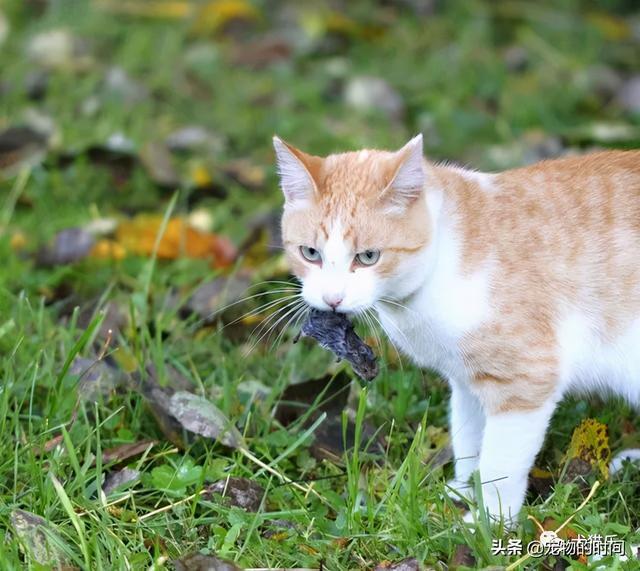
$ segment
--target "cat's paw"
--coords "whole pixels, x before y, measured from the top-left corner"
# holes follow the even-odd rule
[[[450,498],[456,502],[472,502],[475,497],[473,487],[469,482],[458,480],[454,478],[454,479],[448,481],[445,489],[448,496]]]

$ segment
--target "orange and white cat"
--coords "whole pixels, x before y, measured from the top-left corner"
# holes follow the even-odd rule
[[[420,366],[435,369],[451,384],[450,430],[455,458],[455,477],[450,486],[468,496],[468,478],[479,469],[485,506],[491,516],[515,517],[523,504],[529,474],[558,401],[569,391],[611,392],[640,406],[640,151],[606,152],[551,161],[491,175],[425,161],[421,139],[418,135],[397,152],[366,150],[320,157],[309,155],[274,137],[274,143],[285,204],[282,222],[283,241],[293,273],[301,280],[303,299],[314,308],[355,314],[374,309],[388,337]]]

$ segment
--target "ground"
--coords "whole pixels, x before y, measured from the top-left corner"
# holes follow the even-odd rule
[[[447,460],[447,388],[435,374],[416,369],[364,323],[358,327],[381,355],[381,375],[363,389],[349,370],[307,339],[294,344],[296,327],[281,328],[290,315],[263,337],[291,284],[277,246],[278,192],[270,138],[274,133],[315,154],[363,147],[396,148],[421,131],[429,158],[499,170],[558,154],[604,147],[627,148],[640,144],[640,13],[632,1],[490,2],[336,2],[330,5],[258,1],[177,2],[108,0],[72,3],[16,0],[0,4],[0,449],[0,528],[9,531],[0,541],[1,568],[45,568],[56,563],[83,569],[158,569],[197,551],[231,560],[244,567],[368,568],[413,557],[426,567],[509,565],[518,557],[492,553],[492,539],[535,538],[534,517],[549,528],[567,520],[599,477],[603,484],[570,524],[572,533],[614,535],[639,544],[640,483],[631,464],[609,481],[604,466],[583,453],[599,430],[571,435],[584,418],[604,423],[611,451],[640,444],[639,417],[622,402],[572,399],[564,403],[554,418],[519,529],[509,533],[481,521],[475,534],[461,526],[461,510],[443,494],[452,466]],[[177,412],[185,388],[201,399]],[[117,474],[126,481],[114,491],[104,485]],[[604,559],[604,569],[635,568]],[[571,562],[573,570],[590,568],[585,560]],[[225,303],[262,293],[227,309]]]

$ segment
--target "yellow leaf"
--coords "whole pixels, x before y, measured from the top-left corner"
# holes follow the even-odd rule
[[[607,426],[594,419],[586,419],[574,430],[569,448],[567,452],[567,459],[578,458],[590,464],[594,470],[598,470],[604,479],[608,478],[609,471],[610,451],[607,430]]]
[[[257,20],[259,16],[257,9],[249,3],[244,0],[214,0],[203,5],[197,12],[194,19],[193,30],[196,34],[214,33],[222,30],[228,25],[233,22],[253,22]]]
[[[212,178],[209,172],[206,167],[200,164],[194,164],[190,169],[189,177],[194,186],[199,187],[204,187],[210,185],[212,182]]]
[[[107,239],[101,239],[95,244],[90,253],[90,256],[94,258],[100,259],[123,260],[126,256],[126,249],[116,241]]]
[[[121,369],[127,373],[131,373],[139,369],[139,365],[138,361],[131,351],[126,348],[121,346],[117,350],[113,352],[113,357],[114,359]]]
[[[99,8],[113,13],[134,16],[167,19],[183,19],[193,13],[192,5],[189,1],[159,0],[100,0],[97,4]]]
[[[184,257],[210,259],[215,267],[224,267],[230,265],[235,258],[236,254],[235,248],[229,240],[220,236],[193,228],[182,218],[177,217],[169,220],[157,247],[157,258],[170,260]],[[120,224],[116,232],[116,240],[125,250],[141,256],[151,256],[156,246],[156,241],[162,225],[162,215],[147,215],[143,214]]]
[[[590,22],[606,39],[619,41],[629,38],[631,34],[631,29],[628,23],[623,19],[612,14],[604,12],[592,12],[586,17]]]
[[[11,235],[10,242],[11,247],[14,251],[18,251],[23,250],[27,243],[26,237],[24,233],[20,231],[16,231]]]

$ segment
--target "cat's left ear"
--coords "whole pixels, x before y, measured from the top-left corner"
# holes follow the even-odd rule
[[[299,150],[274,135],[273,143],[276,154],[278,173],[280,177],[280,183],[286,202],[286,206],[300,207],[307,205],[318,191],[316,180],[322,164],[322,159]]]
[[[398,211],[402,211],[422,194],[425,183],[424,161],[423,154],[423,142],[422,133],[413,138],[404,146],[394,154],[390,164],[391,177],[389,182],[381,194],[381,198],[389,203],[390,209]]]

